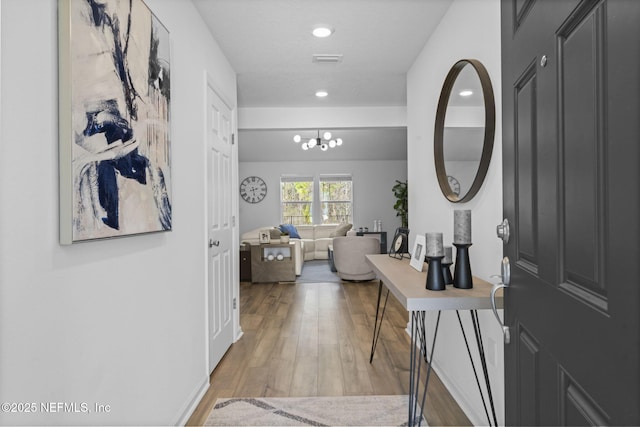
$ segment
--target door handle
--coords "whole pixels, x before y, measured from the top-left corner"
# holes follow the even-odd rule
[[[491,301],[492,310],[503,332],[504,340],[505,345],[510,343],[510,332],[509,327],[504,325],[498,314],[497,309],[495,298],[496,292],[500,289],[508,288],[510,283],[510,263],[508,257],[504,257],[501,264],[501,275],[499,276],[496,275],[491,277],[500,277],[501,281],[499,284],[494,284],[491,293],[490,301]]]
[[[215,240],[211,239],[209,241],[209,248],[212,248],[214,246],[218,247],[220,245],[220,241],[219,240]]]
[[[503,244],[507,244],[509,240],[510,234],[510,229],[509,222],[506,218],[502,220],[504,221],[500,224],[496,227],[497,237],[503,241]]]

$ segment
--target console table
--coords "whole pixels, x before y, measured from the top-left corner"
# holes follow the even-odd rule
[[[282,282],[294,282],[296,278],[295,269],[295,256],[294,243],[276,243],[272,244],[251,245],[251,283]]]
[[[357,236],[373,235],[373,236],[378,238],[380,242],[380,253],[382,254],[386,254],[387,252],[387,232],[385,231],[357,231]]]
[[[493,287],[490,283],[473,276],[473,289],[458,289],[450,285],[443,291],[432,291],[425,289],[427,271],[419,272],[411,267],[408,259],[400,260],[384,255],[365,255],[366,260],[372,267],[380,281],[370,363],[372,361],[386,305],[386,298],[379,317],[380,304],[383,286],[387,287],[387,296],[391,292],[411,315],[410,384],[408,422],[410,426],[421,423],[424,412],[424,407],[431,370],[441,311],[446,310],[455,310],[483,404],[489,425],[498,425],[490,384],[477,310],[482,309],[491,309],[490,294]],[[489,413],[467,337],[460,315],[459,310],[469,310],[472,322],[493,421]],[[437,311],[438,313],[429,355],[426,339],[426,311]],[[428,365],[423,393],[420,397],[419,387],[421,376],[420,368],[422,364],[421,357]],[[501,309],[503,305],[503,296],[496,296],[496,306]],[[418,405],[421,411],[418,415]]]

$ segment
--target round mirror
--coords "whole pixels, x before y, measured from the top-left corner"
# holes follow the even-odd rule
[[[485,178],[491,158],[495,132],[495,105],[492,85],[487,71],[480,61],[472,59],[463,59],[454,64],[445,80],[438,103],[435,126],[434,149],[436,172],[440,188],[447,199],[453,203],[470,201],[479,190]]]

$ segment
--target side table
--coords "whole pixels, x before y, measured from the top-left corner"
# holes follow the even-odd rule
[[[268,244],[252,245],[251,250],[251,279],[252,283],[287,282],[295,282],[296,277],[295,270],[295,256],[294,243],[277,243],[273,244]]]
[[[240,282],[251,282],[251,252],[250,245],[241,245],[239,253],[240,253]]]
[[[385,231],[357,231],[357,235],[359,236],[370,235],[374,235],[374,237],[378,237],[380,241],[380,253],[382,254],[386,254],[387,252],[387,232]]]

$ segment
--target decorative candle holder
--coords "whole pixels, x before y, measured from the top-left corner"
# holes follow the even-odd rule
[[[443,268],[441,262],[444,256],[434,256],[436,257],[428,256],[429,263],[427,272],[426,285],[426,289],[436,291],[441,291],[446,289],[446,285],[445,280],[443,274]]]
[[[471,210],[454,210],[454,237],[453,244],[471,244],[472,240],[471,221]]]
[[[454,271],[454,276],[453,283],[454,287],[462,289],[469,289],[473,288],[473,284],[469,256],[469,248],[471,243],[466,244],[454,243],[457,249],[456,254],[456,261]]]
[[[426,257],[442,257],[445,255],[443,247],[443,233],[439,232],[430,232],[426,234]]]
[[[446,285],[450,285],[454,283],[454,280],[451,272],[450,267],[453,263],[446,263],[442,262],[442,268],[444,281]]]
[[[444,246],[444,257],[442,261],[442,267],[444,280],[446,285],[450,285],[453,284],[453,277],[451,273],[450,267],[452,264],[452,246]]]

